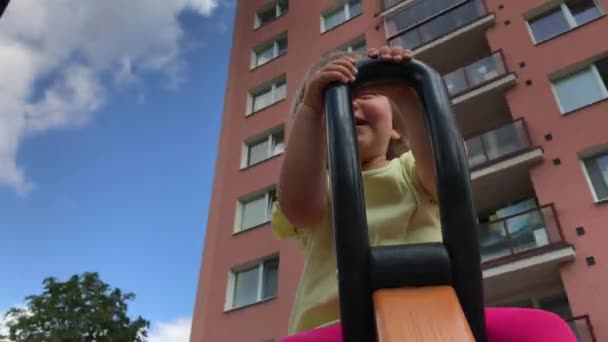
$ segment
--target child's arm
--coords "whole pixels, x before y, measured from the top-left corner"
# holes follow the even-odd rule
[[[287,143],[284,160],[280,171],[278,191],[279,207],[292,224],[300,227],[307,226],[318,222],[324,213],[327,202],[326,196],[327,190],[327,172],[325,166],[327,158],[323,120],[323,116],[313,111],[313,109],[305,105],[301,105],[294,118]]]
[[[344,58],[335,61],[324,67],[314,75],[306,89],[303,101],[295,114],[286,148],[284,160],[280,171],[278,191],[279,206],[287,219],[295,226],[304,227],[318,223],[323,217],[328,209],[327,170],[326,171],[327,153],[324,118],[323,111],[323,90],[328,84],[338,81],[345,83],[355,78],[354,60]]]
[[[398,86],[391,90],[398,92],[391,97],[397,104],[401,108],[410,108],[413,110],[404,110],[402,111],[406,124],[405,130],[407,135],[408,142],[416,161],[416,172],[419,181],[425,190],[431,195],[433,199],[437,200],[437,194],[434,164],[430,139],[428,132],[423,109],[420,104],[418,98],[414,96],[404,96],[404,91],[410,91]],[[411,59],[413,55],[411,51],[401,48],[393,48],[385,46],[379,49],[370,49],[368,53],[371,58],[379,57],[383,60],[388,61],[400,62]]]
[[[404,115],[406,123],[406,132],[409,144],[416,161],[416,174],[420,183],[431,196],[434,200],[438,199],[435,175],[434,163],[431,144],[424,115],[424,111],[420,108],[420,110],[404,111]],[[410,98],[409,101],[416,101],[411,105],[414,109],[420,107],[416,98]]]

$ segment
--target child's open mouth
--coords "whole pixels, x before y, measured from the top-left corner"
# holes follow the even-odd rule
[[[364,119],[359,117],[355,117],[355,125],[358,126],[364,126],[368,125],[368,122]]]

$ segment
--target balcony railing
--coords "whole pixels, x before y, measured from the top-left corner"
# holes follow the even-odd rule
[[[497,51],[491,55],[443,76],[449,95],[453,97],[468,91],[472,90],[492,81],[508,73],[504,58],[502,51]]]
[[[386,30],[389,35],[388,39],[390,46],[402,46],[411,49],[415,49],[425,44],[437,39],[470,23],[487,14],[488,12],[483,0],[473,0],[469,1],[463,1],[451,7],[408,27],[401,29],[399,23],[402,20],[407,21],[407,10],[397,14],[392,18],[387,18],[386,23]],[[403,19],[399,18],[400,14],[405,17]]]
[[[566,321],[575,334],[579,342],[597,342],[597,339],[595,335],[588,315],[584,315],[566,319]]]
[[[516,257],[546,248],[559,244],[566,243],[563,234],[553,203],[540,207],[531,209],[490,222],[479,225],[479,238],[481,257],[483,263],[492,262],[496,262],[500,259],[504,259]]]
[[[383,10],[386,10],[393,7],[394,6],[406,0],[383,0]]]
[[[469,166],[472,170],[481,168],[493,163],[506,159],[514,155],[530,150],[532,145],[524,119],[518,119],[499,128],[489,131],[477,136],[465,140],[467,155]]]
[[[411,20],[424,19],[434,15],[457,4],[469,0],[429,0],[419,1],[411,0],[405,11],[409,11],[409,13],[404,16]],[[383,10],[387,10],[401,3],[409,1],[407,0],[383,0]],[[401,17],[398,13],[395,17]]]

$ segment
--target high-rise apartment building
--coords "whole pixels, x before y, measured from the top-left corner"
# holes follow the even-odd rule
[[[479,233],[487,305],[537,307],[555,312],[567,319],[582,341],[608,341],[608,140],[608,17],[608,0],[340,0],[238,0],[219,151],[192,328],[191,342],[277,341],[285,335],[303,260],[295,241],[277,241],[269,227],[270,207],[276,199],[275,188],[285,140],[284,130],[295,89],[309,66],[330,50],[402,45],[413,50],[417,58],[435,68],[444,78],[469,154],[472,188],[480,222]]]

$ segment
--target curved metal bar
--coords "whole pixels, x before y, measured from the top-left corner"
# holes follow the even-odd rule
[[[347,85],[338,84],[325,89],[325,109],[327,125],[328,158],[331,187],[330,188],[338,272],[339,297],[341,314],[341,321],[344,341],[375,341],[374,316],[369,265],[370,251],[364,195],[356,134],[352,114],[352,105],[350,89]]]
[[[451,263],[453,284],[468,322],[477,341],[482,342],[486,340],[482,280],[476,218],[472,202],[468,164],[466,160],[462,140],[454,118],[449,98],[442,79],[438,73],[419,61],[409,61],[397,64],[373,59],[367,59],[358,63],[358,77],[352,85],[332,84],[326,90],[325,108],[327,124],[329,170],[331,182],[332,207],[338,269],[341,317],[345,341],[374,341],[375,333],[369,260],[370,252],[364,196],[355,127],[352,112],[351,88],[370,82],[396,81],[410,83],[417,91],[427,114],[426,119],[432,146],[436,173],[443,238]]]
[[[0,0],[0,18],[1,18],[5,11],[10,1],[11,0]]]

